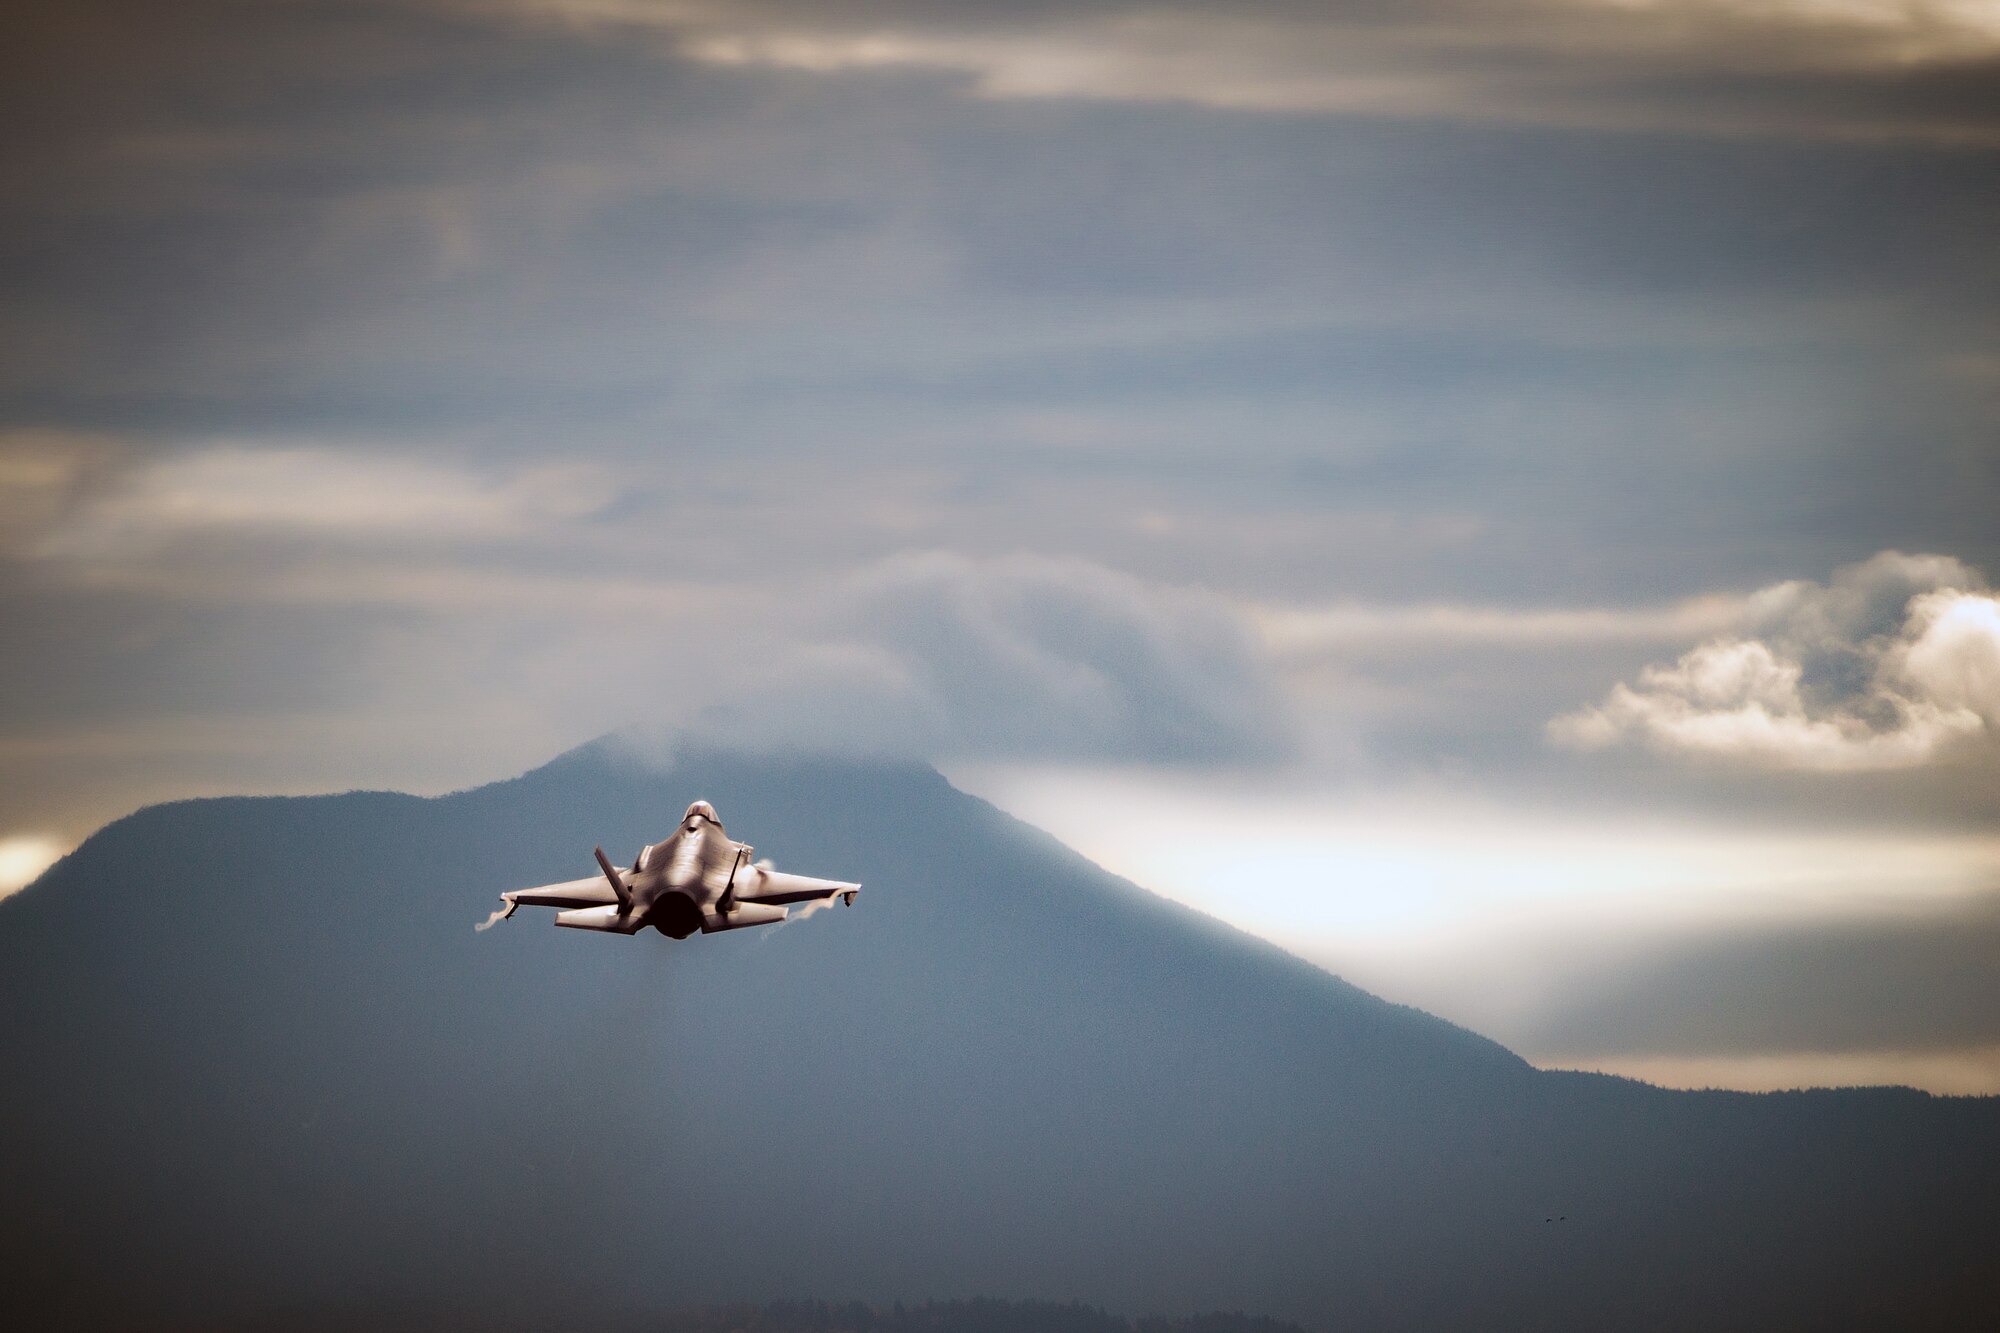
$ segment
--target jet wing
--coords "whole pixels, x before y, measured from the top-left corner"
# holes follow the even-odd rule
[[[527,889],[506,892],[500,895],[504,901],[514,906],[525,905],[564,908],[592,907],[617,904],[618,900],[610,884],[601,875],[578,880]]]
[[[749,867],[737,874],[733,895],[739,902],[774,905],[780,905],[825,899],[843,894],[850,905],[861,885],[857,883],[829,881],[781,872],[762,867]]]

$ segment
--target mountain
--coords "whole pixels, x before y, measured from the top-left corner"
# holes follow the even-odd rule
[[[921,767],[689,756],[659,771],[593,745],[518,779],[433,800],[390,794],[192,801],[149,808],[107,827],[0,909],[0,1004],[5,1006],[5,1303],[38,1324],[628,1327],[691,1304],[812,1296],[877,1303],[983,1295],[1082,1301],[1138,1314],[1238,1308],[1331,1330],[2000,1327],[1993,1258],[2000,1250],[2000,1101],[1873,1089],[1774,1095],[1669,1092],[1610,1077],[1538,1072],[1490,1040],[1364,993],[1283,952],[1119,880]],[[627,859],[699,796],[783,869],[865,882],[859,903],[772,929],[684,941],[558,931],[535,911],[475,934],[498,890],[588,874],[593,843]]]

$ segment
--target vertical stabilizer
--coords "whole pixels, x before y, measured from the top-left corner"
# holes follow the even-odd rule
[[[609,861],[600,845],[594,851],[596,859],[604,875],[612,887],[618,903],[621,915],[631,909],[631,894],[629,888],[618,871]]]

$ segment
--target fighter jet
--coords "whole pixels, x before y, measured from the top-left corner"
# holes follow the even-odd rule
[[[521,905],[561,908],[554,920],[558,926],[631,935],[650,925],[672,938],[778,923],[788,918],[789,904],[836,899],[851,906],[862,885],[780,873],[765,863],[752,863],[753,847],[729,839],[712,805],[698,800],[688,807],[677,829],[663,841],[644,847],[628,872],[614,867],[600,846],[595,852],[602,876],[502,893],[497,920],[505,920]]]

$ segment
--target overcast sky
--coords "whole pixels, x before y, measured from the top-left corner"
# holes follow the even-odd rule
[[[10,13],[0,52],[0,893],[104,821],[147,801],[219,792],[459,787],[509,775],[612,728],[925,759],[1109,866],[1550,1063],[1752,1087],[1862,1080],[2000,1092],[2000,98],[2000,2],[1973,0],[1363,0],[1358,3],[654,3],[650,0],[85,0]]]

